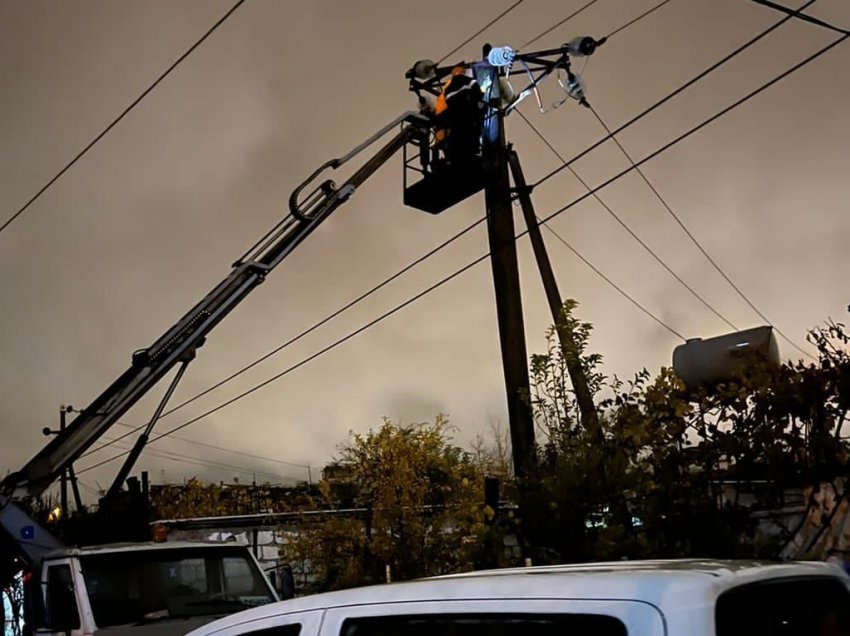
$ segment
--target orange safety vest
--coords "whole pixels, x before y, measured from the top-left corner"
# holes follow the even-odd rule
[[[445,84],[441,93],[436,100],[434,108],[434,113],[435,117],[446,111],[448,107],[445,95],[446,90],[451,82],[451,77]],[[435,144],[439,144],[446,140],[447,134],[447,130],[444,128],[435,128]]]

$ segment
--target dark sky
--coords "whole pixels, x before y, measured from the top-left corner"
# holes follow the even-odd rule
[[[402,75],[415,59],[440,57],[502,10],[510,2],[365,0],[360,2],[248,0],[224,25],[0,237],[0,468],[17,469],[45,443],[40,427],[56,424],[60,403],[83,407],[126,368],[133,350],[147,346],[227,273],[231,262],[283,214],[288,194],[315,166],[349,149],[414,103]],[[846,315],[850,184],[847,167],[850,50],[843,45],[646,165],[646,174],[701,243],[754,303],[792,339],[802,344],[807,328]],[[365,431],[385,416],[413,422],[448,412],[463,443],[506,416],[490,269],[485,263],[355,339],[266,388],[180,432],[187,438],[300,464],[323,465],[349,430]],[[12,214],[231,6],[229,1],[195,0],[176,2],[0,2],[0,220]],[[436,218],[402,206],[400,162],[394,161],[372,180],[293,255],[210,336],[174,399],[184,400],[298,333],[484,214],[480,195]],[[584,75],[593,105],[610,126],[619,125],[781,17],[746,0],[675,0],[609,42],[590,62]],[[730,328],[685,290],[592,199],[552,221],[553,227],[622,288],[686,337],[722,334]],[[629,152],[639,159],[830,41],[834,33],[793,21],[619,137]],[[592,348],[604,355],[606,372],[623,375],[668,364],[678,339],[638,310],[547,234],[562,293],[580,300],[580,316],[595,324]],[[706,300],[740,329],[762,322],[707,262],[634,173],[601,192],[602,199]],[[159,431],[181,423],[287,367],[429,285],[487,250],[483,226],[342,317],[218,391],[167,418]],[[148,455],[139,463],[161,480],[198,474],[211,479],[287,477],[306,478],[306,468],[270,463],[170,439],[153,447],[239,468],[199,467]],[[519,46],[580,6],[578,1],[528,0],[451,59],[473,59],[485,41]],[[572,103],[542,116],[529,99],[522,110],[566,158],[605,135],[592,113]],[[576,34],[604,35],[656,3],[648,0],[603,0],[533,46],[555,47]],[[529,350],[541,351],[549,318],[526,240],[519,242]],[[560,163],[516,116],[509,119],[509,132],[532,182]],[[615,146],[608,144],[574,165],[581,177],[596,185],[628,165]],[[538,213],[546,214],[585,192],[566,171],[534,191]],[[819,0],[810,13],[849,27],[850,2]],[[83,475],[86,486],[107,485],[115,464]],[[124,418],[133,425],[145,421],[156,401],[147,399]],[[547,105],[559,97],[552,83],[542,90]],[[107,455],[102,453],[80,460],[78,470]],[[800,354],[781,341],[784,356]]]

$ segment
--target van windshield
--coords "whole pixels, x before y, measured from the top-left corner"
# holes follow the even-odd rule
[[[207,546],[195,548],[175,548],[110,552],[80,556],[80,562],[95,623],[100,628],[118,625],[135,624],[171,618],[228,614],[275,601],[270,588],[259,569],[242,548],[235,546]]]

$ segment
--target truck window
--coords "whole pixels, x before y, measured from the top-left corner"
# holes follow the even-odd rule
[[[95,623],[98,628],[121,625],[142,623],[170,618],[228,614],[274,601],[269,588],[255,564],[241,548],[234,549],[212,546],[208,549],[190,549],[132,550],[80,556],[81,566]]]
[[[797,577],[747,584],[727,591],[718,598],[715,614],[717,636],[850,636],[850,590],[841,579],[826,577]]]
[[[341,631],[341,636],[627,636],[626,626],[618,619],[611,616],[587,614],[491,614],[459,614],[392,616],[349,619],[344,622]]]
[[[50,630],[54,632],[62,632],[80,628],[80,618],[77,605],[70,566],[66,564],[49,566],[47,573],[46,589],[47,595],[47,616]]]
[[[246,559],[241,557],[225,557],[223,560],[224,592],[241,597],[249,597],[262,596],[267,593],[265,586],[256,569],[251,567]]]

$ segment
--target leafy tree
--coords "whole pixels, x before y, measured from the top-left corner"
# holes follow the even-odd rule
[[[449,422],[439,415],[433,423],[401,426],[385,419],[380,427],[365,434],[353,434],[341,450],[340,464],[346,467],[355,492],[354,502],[363,512],[361,520],[336,520],[303,530],[303,539],[287,547],[290,560],[307,559],[326,589],[384,580],[387,565],[394,581],[472,568],[487,528],[488,511],[483,508],[482,472],[472,456],[451,443]],[[331,484],[325,480],[323,487],[329,504],[333,505]]]
[[[841,434],[850,402],[850,369],[843,326],[832,322],[809,335],[821,354],[816,364],[795,363],[772,367],[754,359],[736,380],[698,391],[688,390],[669,368],[653,379],[645,369],[626,382],[599,374],[600,356],[586,353],[591,326],[574,318],[575,302],[565,304],[564,312],[598,408],[598,425],[588,426],[580,420],[554,327],[549,333],[547,353],[531,356],[532,402],[539,433],[537,499],[522,522],[539,560],[573,561],[646,556],[776,556],[801,530],[786,526],[782,512],[789,491],[807,491],[810,510],[825,507],[817,495],[819,484],[829,481],[835,494],[828,510],[833,516],[845,498],[843,485],[847,470],[847,445]],[[756,511],[778,528],[768,534]],[[819,530],[829,525],[829,519],[820,520]]]

